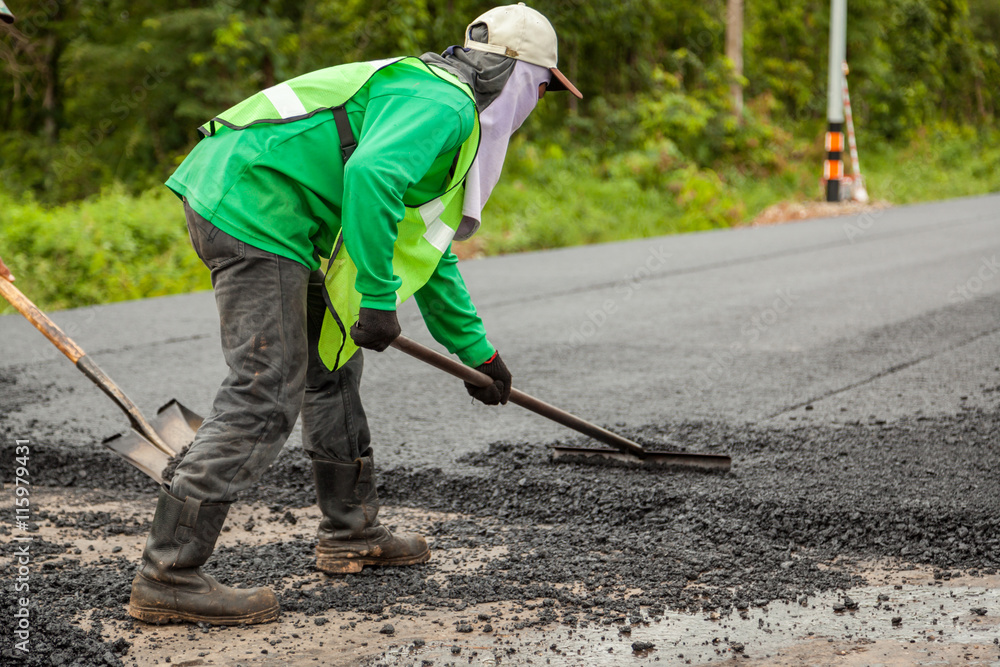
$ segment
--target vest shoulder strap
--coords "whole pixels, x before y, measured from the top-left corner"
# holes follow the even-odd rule
[[[333,114],[337,129],[340,143],[343,162],[346,163],[357,147],[357,142],[350,125],[346,108],[342,105],[332,109]]]

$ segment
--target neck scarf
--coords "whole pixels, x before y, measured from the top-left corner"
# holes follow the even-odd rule
[[[442,54],[428,53],[423,54],[420,59],[427,64],[437,66],[448,71],[470,85],[474,92],[478,112],[482,114],[500,94],[514,67],[516,60],[502,55],[466,49],[453,45]],[[488,29],[483,25],[476,25],[471,30],[471,39],[483,42],[488,41]]]

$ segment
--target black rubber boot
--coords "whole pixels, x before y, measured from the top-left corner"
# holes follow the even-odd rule
[[[423,563],[429,559],[430,553],[425,539],[419,535],[407,534],[395,535],[378,521],[379,502],[376,488],[372,457],[366,456],[349,463],[315,459],[313,463],[319,506],[323,514],[318,533],[319,540],[316,550],[318,569],[330,573],[357,573],[364,565],[381,566],[397,566]]]
[[[272,621],[278,618],[281,609],[273,592],[268,588],[236,589],[220,584],[200,569],[212,553],[229,509],[230,503],[202,503],[192,498],[181,500],[161,487],[156,511],[139,570],[133,581],[128,612],[133,617],[146,622],[159,624],[177,621],[221,625],[254,624]]]

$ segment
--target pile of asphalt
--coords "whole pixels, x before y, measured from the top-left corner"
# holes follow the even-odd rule
[[[5,584],[0,590],[0,606],[4,611],[0,640],[0,663],[42,667],[58,666],[73,667],[120,666],[131,645],[125,638],[107,642],[102,637],[101,616],[109,616],[106,610],[121,609],[122,595],[127,602],[128,592],[123,588],[120,574],[126,564],[123,558],[101,558],[109,564],[119,561],[111,568],[102,563],[94,567],[82,566],[79,561],[55,557],[65,552],[65,546],[36,538],[31,544],[32,571],[24,581],[29,588],[14,590],[14,572],[3,572]],[[17,625],[13,616],[22,599],[28,600],[27,637],[14,637],[13,632]],[[87,631],[78,626],[82,614],[95,608],[102,611],[94,615]],[[26,645],[18,646],[18,642],[26,641]]]
[[[843,589],[863,583],[852,566],[859,561],[890,558],[894,562],[991,575],[1000,564],[1000,413],[969,410],[953,416],[779,428],[711,423],[652,425],[623,432],[641,442],[677,441],[690,451],[727,451],[734,459],[732,472],[719,474],[552,463],[542,444],[496,443],[446,469],[397,468],[380,471],[379,491],[385,503],[458,514],[425,527],[440,556],[460,547],[495,548],[499,555],[474,564],[469,570],[444,573],[432,562],[418,567],[364,571],[335,581],[347,584],[310,587],[295,579],[313,568],[311,529],[288,525],[288,539],[256,547],[224,547],[213,558],[210,570],[225,582],[276,587],[285,610],[305,612],[323,623],[329,610],[351,612],[377,622],[431,608],[454,610],[463,627],[482,628],[499,620],[461,617],[468,604],[532,599],[508,624],[645,622],[667,609],[731,613],[777,600],[800,601],[824,590]],[[59,572],[39,571],[34,594],[47,601],[51,625],[93,609],[92,618],[121,618],[135,564],[117,557],[83,567],[65,564]],[[35,485],[68,484],[146,492],[152,505],[152,483],[97,448],[70,451],[34,445]],[[273,521],[287,521],[286,509],[314,503],[310,466],[300,450],[283,452],[251,498],[265,503]],[[5,441],[0,460],[4,476],[10,473],[13,448]],[[142,532],[147,527],[122,525],[115,530]]]

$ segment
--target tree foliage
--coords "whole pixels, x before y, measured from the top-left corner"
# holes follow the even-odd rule
[[[440,50],[461,41],[466,23],[495,3],[478,0],[226,0],[166,2],[159,0],[42,0],[17,7],[19,23],[0,26],[0,54],[5,72],[0,82],[0,177],[6,190],[33,193],[40,201],[57,202],[84,197],[115,181],[137,191],[162,181],[196,141],[195,127],[252,92],[307,71],[350,61]],[[560,66],[588,96],[578,104],[567,95],[551,96],[531,121],[535,133],[605,162],[609,173],[624,166],[653,174],[666,165],[738,166],[750,172],[777,167],[792,135],[821,132],[826,107],[828,0],[747,0],[744,68],[747,107],[743,117],[734,116],[728,95],[733,72],[724,55],[725,0],[679,3],[656,0],[537,0],[531,4],[550,18],[560,34]],[[993,123],[1000,89],[1000,7],[995,0],[850,0],[848,53],[856,121],[868,136],[892,141],[907,138],[925,124],[943,120],[969,124]]]

